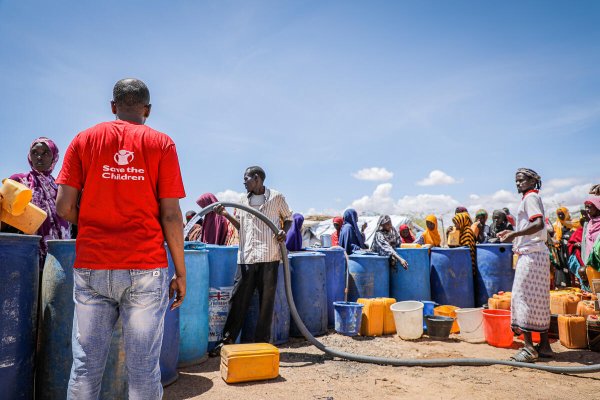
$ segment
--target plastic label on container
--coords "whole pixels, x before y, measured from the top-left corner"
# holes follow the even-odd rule
[[[226,287],[209,288],[209,338],[208,340],[212,342],[220,340],[222,337],[223,330],[229,310],[229,302],[233,290],[233,286],[224,286]]]

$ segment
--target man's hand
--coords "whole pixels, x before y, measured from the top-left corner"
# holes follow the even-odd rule
[[[283,230],[279,230],[279,231],[275,237],[278,242],[284,242],[286,240],[286,236],[287,236],[285,231]]]
[[[214,208],[214,212],[219,215],[223,216],[227,216],[228,213],[226,209],[223,205],[218,205],[218,206]]]
[[[505,230],[497,234],[497,236],[500,240],[502,242],[512,242],[515,237],[515,231]]]
[[[175,276],[171,281],[169,288],[169,298],[173,298],[175,291],[177,294],[176,298],[170,309],[173,310],[181,306],[181,305],[184,300],[186,293],[186,276],[180,277]]]

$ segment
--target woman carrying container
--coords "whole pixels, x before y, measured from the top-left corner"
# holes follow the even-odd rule
[[[392,224],[391,218],[388,215],[384,215],[379,218],[377,229],[370,250],[377,253],[381,256],[386,256],[390,258],[390,264],[393,268],[399,262],[405,270],[408,269],[408,263],[396,252],[396,248],[400,247],[401,241],[400,235],[395,229]]]
[[[513,331],[517,334],[524,334],[525,346],[510,358],[516,361],[525,362],[534,362],[540,357],[552,357],[553,353],[548,341],[548,331],[550,324],[550,296],[548,288],[549,284],[549,258],[546,242],[547,238],[543,202],[538,192],[542,184],[541,178],[533,169],[519,168],[516,173],[516,184],[518,192],[523,195],[518,211],[515,231],[504,230],[497,235],[502,242],[513,242],[513,250],[518,256],[518,260],[512,290],[511,313],[511,323]],[[539,332],[541,337],[540,346],[534,347],[532,339],[532,332]]]
[[[32,190],[32,203],[43,210],[47,213],[47,217],[38,230],[36,234],[42,237],[40,244],[40,268],[43,268],[43,264],[47,253],[47,246],[46,241],[53,239],[71,239],[70,224],[66,221],[58,216],[56,209],[56,198],[58,188],[54,178],[51,174],[55,166],[59,159],[59,150],[53,141],[45,137],[39,137],[32,142],[27,157],[31,170],[26,173],[14,174],[9,178],[26,186]]]

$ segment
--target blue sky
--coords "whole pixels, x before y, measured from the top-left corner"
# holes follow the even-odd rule
[[[267,185],[283,191],[294,211],[333,212],[352,206],[362,211],[396,213],[446,212],[458,204],[490,209],[506,204],[515,208],[519,198],[514,193],[514,169],[524,165],[538,170],[546,183],[544,194],[549,207],[560,204],[577,207],[591,182],[599,182],[600,74],[600,2],[590,1],[293,1],[46,2],[0,1],[0,84],[4,95],[0,112],[0,177],[27,170],[27,148],[33,138],[43,135],[54,139],[63,152],[76,133],[96,123],[113,118],[109,108],[113,84],[122,77],[139,77],[150,87],[154,111],[147,124],[170,135],[177,145],[188,198],[181,202],[185,212],[202,192],[220,193],[226,199],[243,190],[242,175],[246,166],[257,164],[267,169]]]

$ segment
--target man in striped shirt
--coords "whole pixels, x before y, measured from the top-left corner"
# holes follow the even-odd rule
[[[247,311],[255,289],[258,289],[260,301],[259,315],[255,333],[255,342],[270,342],[270,337],[275,295],[277,285],[278,269],[281,258],[278,242],[283,242],[290,227],[292,213],[283,195],[275,190],[266,188],[264,182],[266,175],[263,169],[257,166],[253,166],[246,169],[244,176],[244,185],[248,194],[242,196],[240,203],[254,208],[264,214],[278,227],[283,227],[276,236],[265,223],[250,213],[241,211],[232,216],[222,206],[217,208],[216,212],[226,217],[239,232],[239,238],[238,265],[230,305],[230,310],[223,331],[223,338],[211,352],[211,356],[218,356],[223,345],[233,343],[236,339],[242,327],[245,315]]]

